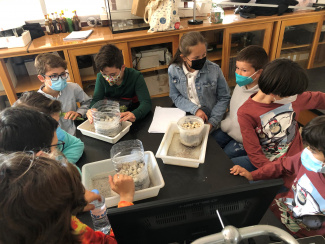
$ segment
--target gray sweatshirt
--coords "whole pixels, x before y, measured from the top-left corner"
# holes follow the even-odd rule
[[[58,97],[54,97],[46,93],[42,90],[44,86],[43,84],[38,91],[47,97],[51,99],[55,99],[60,101],[62,104],[62,111],[63,113],[71,111],[75,111],[79,113],[83,116],[84,118],[87,111],[91,101],[91,99],[83,90],[78,84],[70,82],[68,82],[68,84],[60,93]],[[60,128],[72,135],[75,135],[76,131],[76,127],[73,120],[68,120],[61,117],[59,121]],[[81,103],[79,108],[78,109],[77,102]]]
[[[257,85],[252,88],[248,89],[244,86],[241,87],[237,85],[236,86],[233,92],[230,102],[230,108],[224,120],[221,121],[221,130],[226,133],[231,137],[238,142],[242,143],[243,141],[237,116],[237,112],[238,110],[243,104],[252,94],[257,93],[259,89]]]

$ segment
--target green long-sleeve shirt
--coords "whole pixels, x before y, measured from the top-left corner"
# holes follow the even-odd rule
[[[105,98],[113,98],[117,99],[122,98],[132,98],[137,95],[139,102],[139,107],[132,111],[131,111],[135,116],[137,120],[143,118],[151,109],[151,101],[148,89],[145,82],[142,73],[132,68],[125,68],[123,80],[120,86],[115,85],[111,86],[108,83],[103,77],[100,72],[97,75],[95,89],[92,102],[91,101],[90,107],[92,107],[96,102]]]

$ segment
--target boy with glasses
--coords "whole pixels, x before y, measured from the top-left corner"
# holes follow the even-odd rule
[[[73,121],[78,117],[84,117],[86,113],[91,100],[90,98],[83,90],[78,84],[71,82],[67,82],[68,76],[69,78],[69,73],[66,71],[67,67],[66,61],[61,58],[60,57],[50,53],[44,53],[37,56],[35,60],[35,66],[37,70],[38,74],[38,79],[45,84],[43,84],[38,91],[44,95],[49,98],[59,100],[62,104],[62,112],[65,113],[65,116],[60,118],[59,123],[61,128],[70,134],[75,136],[76,127]],[[81,106],[78,109],[77,102],[79,102]]]
[[[126,121],[128,120],[132,122],[143,118],[148,114],[151,109],[151,101],[148,89],[143,76],[140,72],[132,68],[127,68],[124,63],[122,52],[115,45],[109,44],[102,47],[98,53],[95,59],[96,66],[100,71],[97,76],[93,98],[90,107],[100,100],[106,99],[119,100],[120,105],[127,104],[127,111],[121,113],[121,121]],[[91,109],[86,114],[91,124],[93,120]]]

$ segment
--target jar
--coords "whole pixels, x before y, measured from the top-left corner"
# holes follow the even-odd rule
[[[115,101],[107,100],[102,100],[97,102],[91,107],[92,115],[94,123],[95,131],[96,133],[111,137],[113,137],[117,135],[121,131],[122,127],[120,120],[120,116],[119,103]]]
[[[212,6],[210,18],[210,22],[215,24],[219,23],[222,23],[224,18],[224,10],[219,6],[215,3],[212,3]]]
[[[185,116],[178,120],[177,124],[180,134],[180,142],[184,145],[190,147],[194,147],[200,145],[202,141],[203,137],[204,122],[200,117],[194,116]]]
[[[133,140],[123,141],[116,144],[112,146],[110,153],[111,157],[116,173],[127,175],[132,177],[134,181],[135,186],[135,190],[139,190],[148,188],[150,184],[150,180],[147,166],[147,162],[144,159],[144,151],[142,143],[139,139]]]

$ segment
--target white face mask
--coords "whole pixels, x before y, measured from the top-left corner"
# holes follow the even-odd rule
[[[293,96],[288,97],[278,100],[277,101],[274,97],[274,103],[282,104],[286,104],[294,102],[297,98],[297,95],[295,95]]]

